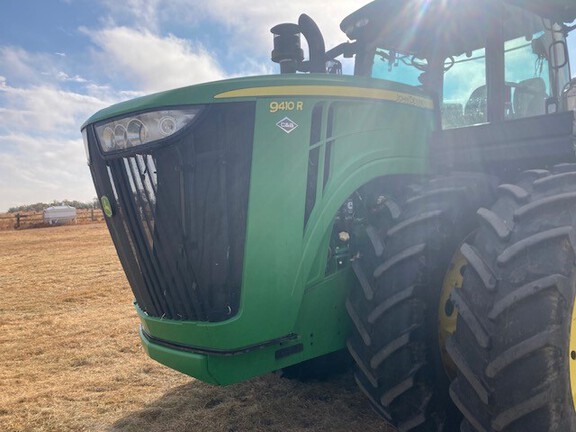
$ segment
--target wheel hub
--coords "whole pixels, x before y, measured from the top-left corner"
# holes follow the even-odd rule
[[[463,255],[458,248],[451,261],[444,278],[439,304],[438,317],[438,326],[440,350],[443,365],[447,375],[451,379],[455,378],[456,374],[456,370],[455,366],[446,350],[446,339],[456,331],[458,312],[451,298],[451,294],[454,289],[461,289],[463,282],[463,276],[462,274],[467,262]]]
[[[576,411],[576,299],[573,304],[572,312],[571,316],[570,335],[569,350],[568,354],[569,358],[569,362],[570,384],[571,388],[572,400],[575,411]]]

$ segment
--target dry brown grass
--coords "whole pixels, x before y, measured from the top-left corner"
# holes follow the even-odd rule
[[[159,365],[147,357],[140,346],[137,334],[137,318],[131,304],[131,294],[104,224],[93,224],[18,231],[0,231],[0,431],[151,431],[221,431],[226,432],[257,431],[392,431],[366,405],[364,398],[357,391],[349,375],[324,383],[299,383],[270,375],[228,387],[213,387]]]

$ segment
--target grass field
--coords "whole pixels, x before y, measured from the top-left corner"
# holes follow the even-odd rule
[[[53,432],[80,431],[216,431],[231,432],[254,431],[393,431],[368,408],[363,396],[357,391],[350,375],[345,375],[326,383],[303,383],[287,380],[273,374],[229,387],[213,387],[168,369],[147,358],[140,345],[137,333],[138,320],[131,304],[132,297],[104,223],[0,232],[0,430]]]

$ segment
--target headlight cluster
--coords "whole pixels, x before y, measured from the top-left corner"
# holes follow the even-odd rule
[[[169,137],[186,126],[196,118],[202,107],[190,107],[190,108],[156,111],[143,113],[110,121],[96,126],[96,131],[101,147],[104,152],[108,152],[127,149],[132,147],[146,144]]]

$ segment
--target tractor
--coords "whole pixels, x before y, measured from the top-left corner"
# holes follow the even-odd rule
[[[375,0],[345,18],[340,25],[348,40],[327,51],[320,29],[309,16],[274,26],[272,60],[279,64],[281,74],[231,79],[171,90],[120,103],[95,114],[81,126],[91,172],[111,236],[135,298],[143,347],[151,359],[208,383],[227,385],[278,370],[297,376],[319,377],[351,361],[355,369],[355,381],[374,409],[402,432],[576,431],[576,80],[571,80],[567,40],[576,16],[575,0]],[[353,64],[353,75],[343,75],[342,57]]]

